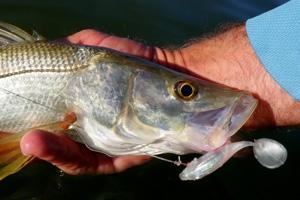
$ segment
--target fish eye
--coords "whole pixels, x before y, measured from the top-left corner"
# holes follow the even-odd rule
[[[190,100],[194,98],[197,95],[198,91],[197,87],[191,82],[189,81],[180,81],[176,83],[174,88],[175,92],[176,95],[180,98],[184,100]]]

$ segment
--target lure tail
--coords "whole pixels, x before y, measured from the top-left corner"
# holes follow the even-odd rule
[[[33,157],[31,156],[24,156],[21,151],[20,146],[20,141],[23,135],[24,134],[20,134],[2,133],[0,131],[0,180],[1,180],[8,176],[17,172],[21,169],[33,159]]]

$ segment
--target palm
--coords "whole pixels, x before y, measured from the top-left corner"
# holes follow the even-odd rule
[[[37,130],[28,133],[22,138],[21,145],[22,152],[25,154],[32,155],[43,160],[50,162],[69,174],[85,174],[89,173],[96,174],[102,174],[118,172],[122,171],[130,167],[140,164],[150,159],[146,156],[133,156],[109,157],[103,154],[90,151],[83,145],[75,142],[63,135],[57,135]],[[78,44],[98,46],[110,48],[121,51],[152,60],[153,56],[154,56],[152,48],[125,38],[119,38],[95,31],[91,30],[85,30],[70,36],[66,38],[69,42]]]

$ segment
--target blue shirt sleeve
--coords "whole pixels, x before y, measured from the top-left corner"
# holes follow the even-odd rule
[[[266,69],[277,82],[292,96],[299,101],[300,99],[300,21],[300,0],[292,0],[274,9],[263,14],[248,20],[246,23],[246,29],[251,44],[256,54]]]

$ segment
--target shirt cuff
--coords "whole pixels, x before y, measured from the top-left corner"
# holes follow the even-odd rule
[[[300,99],[300,92],[299,88],[300,84],[300,0],[293,0],[261,15],[248,20],[246,23],[246,29],[251,44],[257,56],[265,68],[278,83],[284,89],[292,96],[299,101]]]

